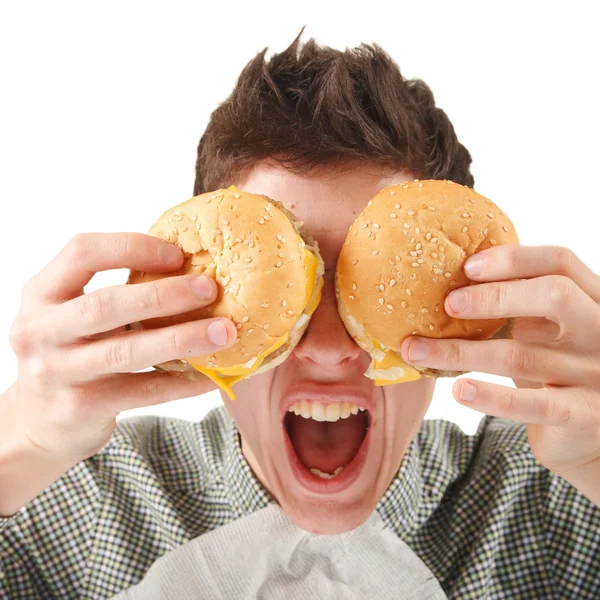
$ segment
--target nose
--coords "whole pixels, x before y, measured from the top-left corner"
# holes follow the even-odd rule
[[[324,367],[331,368],[349,366],[361,356],[361,351],[347,332],[338,313],[337,308],[333,280],[333,275],[326,273],[324,286],[320,303],[312,317],[307,330],[299,344],[295,348],[293,352],[295,357],[303,361],[317,364]]]

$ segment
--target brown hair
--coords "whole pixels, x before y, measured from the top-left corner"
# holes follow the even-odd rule
[[[421,79],[404,79],[397,65],[379,45],[363,45],[343,51],[317,45],[313,39],[301,45],[300,34],[286,50],[265,60],[266,48],[247,64],[243,70],[231,95],[213,113],[198,147],[194,196],[226,186],[265,159],[275,160],[294,172],[305,172],[323,167],[355,165],[359,163],[376,164],[396,170],[403,170],[420,179],[449,179],[473,188],[474,180],[469,170],[471,155],[458,140],[453,127],[445,112],[436,106],[432,91]]]

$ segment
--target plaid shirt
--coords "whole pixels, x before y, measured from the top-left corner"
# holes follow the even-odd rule
[[[98,454],[78,464],[14,516],[0,521],[0,599],[105,599],[138,582],[161,555],[201,535],[274,502],[252,472],[242,454],[238,432],[224,407],[219,407],[198,423],[158,417],[138,417],[121,420],[109,444]],[[474,436],[465,435],[458,426],[446,421],[425,421],[406,453],[399,471],[376,508],[385,523],[414,550],[434,574],[449,597],[463,599],[502,598],[568,599],[600,598],[600,510],[566,482],[540,465],[531,453],[523,424],[485,416]],[[373,582],[373,598],[377,598],[377,582]]]

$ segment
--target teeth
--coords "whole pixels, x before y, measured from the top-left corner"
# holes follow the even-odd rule
[[[339,466],[341,467],[336,468],[334,472],[331,474],[321,472],[319,469],[313,468],[310,469],[310,472],[319,477],[323,479],[333,479],[343,471],[345,467],[343,466]]]
[[[365,411],[365,408],[351,403],[335,403],[326,405],[316,401],[311,402],[301,401],[293,404],[288,411],[304,418],[311,418],[317,421],[321,421],[335,422],[340,419],[346,419],[351,415],[355,415],[359,412]]]

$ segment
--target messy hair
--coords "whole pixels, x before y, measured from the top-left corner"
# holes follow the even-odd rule
[[[312,39],[300,44],[301,33],[288,48],[266,60],[267,47],[248,63],[241,73],[233,92],[213,113],[198,146],[194,195],[227,186],[264,160],[276,161],[297,174],[316,169],[360,164],[381,166],[396,171],[404,171],[419,179],[449,179],[473,188],[474,180],[470,172],[471,155],[458,140],[453,126],[445,112],[436,106],[432,90],[421,79],[404,79],[398,66],[384,50],[376,44],[360,46],[342,51],[319,45]]]

